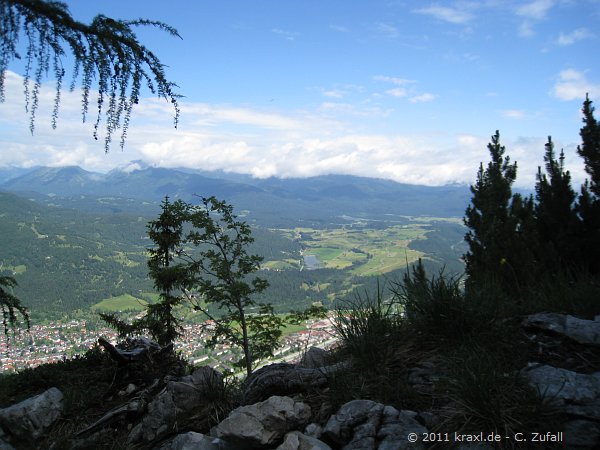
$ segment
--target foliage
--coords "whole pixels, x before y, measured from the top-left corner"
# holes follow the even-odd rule
[[[363,296],[358,291],[353,301],[343,302],[336,308],[334,322],[335,330],[341,340],[344,350],[348,352],[356,366],[368,371],[375,370],[389,356],[394,344],[402,330],[402,320],[398,305],[393,299],[384,300],[384,290],[378,287],[374,298],[366,290]]]
[[[253,363],[272,354],[277,345],[283,325],[282,319],[275,315],[271,305],[258,303],[254,300],[254,296],[263,292],[268,286],[268,282],[260,277],[249,278],[259,269],[262,257],[248,254],[246,249],[253,241],[250,228],[245,222],[237,220],[232,206],[213,197],[203,198],[200,205],[191,208],[187,217],[192,227],[186,238],[187,242],[195,246],[196,252],[183,252],[182,257],[188,261],[188,269],[193,278],[192,286],[199,293],[199,298],[188,295],[195,308],[209,317],[214,323],[215,327],[210,345],[214,346],[222,339],[227,340],[230,344],[241,347],[244,356],[239,365],[245,367],[248,376],[252,371]],[[208,305],[215,305],[219,311],[219,316],[208,311]],[[250,314],[250,309],[254,309],[254,314]]]
[[[172,103],[175,110],[175,127],[179,118],[178,95],[174,92],[175,84],[167,80],[163,65],[155,54],[139,42],[132,27],[139,26],[152,26],[179,37],[175,29],[161,22],[141,19],[131,21],[117,20],[101,15],[96,16],[89,25],[74,20],[65,4],[57,1],[31,0],[1,0],[0,8],[0,102],[4,100],[4,81],[7,68],[12,61],[21,58],[18,48],[19,40],[23,35],[27,38],[24,75],[25,105],[30,115],[30,129],[33,134],[42,78],[51,70],[56,80],[56,92],[51,126],[56,127],[61,94],[66,73],[61,60],[68,52],[74,59],[73,75],[69,90],[74,91],[78,79],[81,80],[83,121],[87,117],[93,80],[97,79],[98,94],[94,138],[98,140],[98,130],[103,114],[106,122],[105,151],[109,151],[113,133],[121,127],[121,147],[124,146],[133,107],[138,103],[142,86],[146,85],[152,92]],[[33,88],[29,87],[33,80]]]
[[[184,202],[178,201],[171,203],[167,196],[161,204],[161,213],[157,219],[149,222],[148,227],[148,235],[157,247],[148,249],[149,255],[148,265],[149,275],[153,280],[155,289],[159,292],[160,301],[146,305],[146,314],[141,318],[134,320],[132,324],[128,324],[120,320],[113,314],[100,313],[101,318],[117,329],[122,336],[142,333],[145,329],[161,345],[167,345],[173,342],[180,334],[179,320],[173,315],[173,308],[182,302],[184,289],[190,284],[190,278],[187,267],[181,262],[173,263],[178,256],[183,250],[183,228],[188,207]]]
[[[465,254],[467,297],[472,292],[490,291],[490,285],[512,298],[513,308],[502,307],[505,313],[509,311],[525,313],[545,304],[555,310],[572,312],[577,311],[589,315],[596,309],[590,299],[597,292],[600,263],[593,249],[600,248],[600,199],[597,194],[600,169],[600,127],[594,117],[592,103],[587,96],[583,106],[583,126],[580,133],[582,142],[577,151],[584,161],[585,169],[591,179],[584,182],[578,197],[571,186],[571,176],[564,166],[564,152],[556,159],[554,145],[550,136],[545,146],[545,173],[538,167],[535,201],[511,193],[511,186],[516,178],[516,164],[510,164],[508,156],[504,157],[505,148],[499,145],[499,134],[494,135],[488,147],[492,159],[485,171],[480,165],[476,183],[471,189],[473,194],[471,205],[466,209],[465,222],[469,230],[465,238],[470,250]],[[547,300],[540,298],[539,292],[546,292],[550,294]],[[566,294],[562,300],[557,299],[556,292]]]
[[[28,329],[30,325],[28,309],[22,305],[20,299],[8,291],[11,290],[18,285],[15,279],[9,276],[0,276],[0,309],[2,312],[2,319],[5,335],[8,342],[9,334],[9,327],[14,327],[17,323],[17,312],[25,319]]]
[[[104,320],[119,331],[120,335],[138,334],[146,330],[160,343],[164,345],[173,341],[178,335],[179,321],[172,310],[186,299],[195,310],[201,312],[210,319],[211,337],[207,344],[213,348],[223,340],[242,349],[243,357],[237,364],[250,374],[255,364],[262,359],[272,356],[286,322],[284,318],[276,315],[271,304],[258,302],[253,298],[267,289],[269,284],[265,279],[252,275],[260,268],[261,256],[248,254],[247,248],[254,240],[249,226],[234,215],[232,206],[212,197],[202,198],[200,205],[193,205],[179,200],[173,203],[166,198],[162,205],[162,211],[158,219],[149,223],[148,235],[157,246],[150,250],[149,271],[155,287],[160,293],[160,301],[147,305],[146,314],[130,323],[124,322],[113,314],[100,314]]]
[[[418,333],[429,338],[434,337],[446,342],[456,342],[478,334],[481,330],[490,326],[496,318],[496,310],[483,303],[470,301],[461,288],[461,277],[445,275],[442,268],[438,275],[428,276],[421,260],[405,273],[401,282],[392,282],[390,290],[403,311],[408,325]]]
[[[535,218],[540,245],[538,260],[551,273],[566,269],[581,260],[580,245],[577,245],[580,224],[574,207],[576,195],[571,186],[571,178],[570,173],[564,169],[565,152],[561,151],[558,161],[554,157],[554,144],[549,136],[545,146],[546,150],[544,157],[546,173],[542,173],[542,168],[538,168],[536,188]]]
[[[116,369],[116,365],[107,354],[101,351],[99,347],[94,347],[85,354],[66,361],[50,364],[45,364],[32,369],[27,369],[14,374],[0,375],[0,406],[4,407],[38,394],[52,387],[58,387],[65,396],[65,415],[77,415],[87,408],[102,400],[106,392],[114,381]]]
[[[469,229],[465,237],[469,250],[464,256],[467,278],[466,283],[468,288],[479,283],[486,283],[492,280],[499,282],[501,286],[509,292],[518,294],[522,286],[533,273],[534,265],[533,255],[528,251],[535,236],[531,236],[533,209],[533,199],[524,199],[518,194],[512,194],[511,187],[517,177],[517,163],[511,164],[508,156],[504,156],[505,147],[500,145],[500,136],[497,131],[488,147],[491,159],[486,169],[480,165],[475,185],[471,186],[472,197],[471,202],[466,211],[464,222]]]
[[[577,148],[578,154],[584,159],[584,167],[590,178],[582,185],[576,209],[582,221],[581,240],[583,263],[592,275],[600,275],[600,262],[595,253],[588,249],[600,248],[600,125],[594,117],[594,108],[591,101],[587,95],[582,109],[584,125],[579,132],[583,143]]]
[[[585,170],[591,178],[590,182],[589,189],[597,198],[600,197],[600,125],[594,117],[594,108],[587,94],[582,108],[584,126],[580,129],[580,135],[583,143],[577,149],[578,154],[583,158],[584,162]]]
[[[530,387],[518,371],[521,364],[525,364],[524,358],[516,358],[515,343],[511,341],[509,345],[503,342],[485,343],[470,341],[453,351],[450,358],[451,363],[448,386],[449,393],[453,406],[447,413],[450,416],[446,424],[447,429],[461,433],[476,433],[482,431],[506,434],[554,431],[559,430],[562,419],[549,399]],[[497,448],[553,448],[546,443],[538,447],[529,442],[521,446],[517,443],[508,443]],[[509,326],[504,337],[514,330]]]

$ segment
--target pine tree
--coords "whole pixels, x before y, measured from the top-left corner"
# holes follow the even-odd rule
[[[148,86],[152,93],[171,102],[175,110],[174,121],[176,127],[179,118],[178,95],[174,90],[177,85],[167,80],[163,65],[152,51],[140,43],[134,31],[135,26],[152,26],[179,37],[175,29],[161,22],[142,19],[129,21],[117,20],[101,15],[96,16],[90,24],[75,21],[64,3],[56,1],[32,0],[0,0],[0,103],[4,101],[4,82],[7,69],[13,60],[24,58],[26,65],[24,80],[25,105],[30,117],[30,129],[33,134],[42,78],[51,70],[56,81],[56,92],[51,126],[56,127],[61,94],[66,73],[62,63],[63,58],[68,52],[74,61],[70,91],[74,90],[77,80],[81,79],[82,99],[82,115],[85,122],[88,111],[93,82],[97,80],[98,91],[94,137],[98,139],[99,124],[105,115],[106,131],[104,139],[105,151],[109,151],[113,133],[121,128],[121,147],[124,146],[133,107],[138,103],[142,86]],[[19,53],[19,40],[26,37],[25,52],[23,56]]]
[[[558,161],[555,157],[554,146],[550,136],[545,146],[545,153],[544,157],[546,173],[542,173],[542,169],[538,166],[536,189],[535,219],[540,241],[540,247],[538,251],[538,261],[551,273],[572,268],[580,259],[579,245],[576,244],[581,230],[580,221],[577,216],[575,208],[576,194],[571,185],[571,177],[569,171],[565,171],[564,164],[565,157],[562,149]]]
[[[505,289],[509,293],[520,295],[522,286],[527,284],[529,279],[533,276],[534,258],[528,248],[534,238],[533,231],[533,202],[531,198],[524,199],[518,194],[512,195],[512,187],[517,175],[517,163],[511,164],[509,156],[505,156],[505,147],[500,144],[500,136],[498,130],[488,145],[491,160],[485,170],[482,162],[478,171],[476,183],[471,186],[472,198],[465,214],[464,223],[469,229],[465,237],[469,250],[464,256],[467,278],[466,283],[467,289],[482,287],[489,283],[493,283]]]
[[[161,213],[157,219],[148,224],[148,235],[156,247],[148,249],[150,257],[148,261],[149,275],[153,280],[155,289],[159,292],[160,298],[158,302],[148,305],[145,315],[129,324],[123,321],[113,314],[100,313],[102,319],[119,331],[121,336],[141,334],[147,331],[159,344],[164,346],[173,342],[180,334],[180,327],[178,319],[174,316],[173,309],[185,300],[184,291],[191,285],[193,278],[188,269],[188,263],[180,259],[184,244],[183,227],[186,222],[189,205],[179,200],[172,204],[167,196],[161,204]]]
[[[598,258],[598,249],[600,249],[600,125],[594,117],[594,108],[587,94],[582,110],[584,125],[579,132],[583,143],[577,149],[578,154],[583,158],[586,171],[590,177],[581,187],[581,192],[578,199],[576,209],[581,219],[582,225],[580,244],[582,260],[584,266],[591,274],[600,275],[600,262]]]
[[[148,226],[148,235],[157,247],[149,249],[150,257],[148,261],[149,275],[153,280],[155,289],[160,293],[160,299],[157,303],[148,305],[146,317],[146,326],[161,345],[170,344],[180,335],[180,328],[178,320],[173,314],[173,308],[183,301],[183,291],[192,283],[186,264],[178,259],[183,249],[183,228],[187,215],[188,205],[181,201],[177,201],[172,204],[167,196],[160,206],[162,210],[157,220],[151,221]]]
[[[584,125],[579,132],[583,143],[577,149],[578,154],[584,159],[585,169],[590,177],[589,189],[594,196],[596,201],[600,200],[600,125],[594,117],[594,113],[595,109],[592,104],[592,102],[586,93],[586,99],[582,108]]]

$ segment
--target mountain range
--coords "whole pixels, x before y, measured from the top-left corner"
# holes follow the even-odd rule
[[[343,217],[350,216],[354,218],[389,219],[390,215],[411,216],[459,217],[463,215],[470,197],[469,187],[462,185],[450,185],[435,187],[403,184],[388,180],[342,175],[328,175],[305,178],[277,178],[257,179],[246,175],[151,167],[136,162],[125,168],[115,169],[107,173],[90,172],[76,166],[62,167],[37,167],[25,172],[7,168],[0,170],[0,189],[45,200],[59,206],[87,207],[92,210],[112,208],[116,211],[143,207],[145,201],[155,205],[164,197],[194,201],[194,196],[215,196],[232,204],[237,212],[244,211],[249,221],[278,227],[293,222],[327,223],[343,221]],[[136,199],[133,203],[123,199]]]

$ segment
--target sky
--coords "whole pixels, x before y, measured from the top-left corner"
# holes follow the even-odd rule
[[[181,121],[174,130],[172,105],[147,93],[134,110],[124,151],[119,148],[118,137],[107,155],[102,140],[94,141],[90,123],[81,123],[80,92],[63,92],[56,131],[49,126],[55,90],[51,74],[44,85],[34,134],[29,133],[29,117],[25,111],[21,68],[15,62],[6,76],[6,101],[0,105],[0,166],[78,165],[89,171],[105,172],[115,168],[136,168],[128,162],[139,160],[154,166],[221,170],[261,177],[304,177],[335,173],[391,179],[403,183],[434,185],[474,182],[480,162],[487,163],[489,137],[499,130],[508,155],[519,164],[516,187],[533,188],[538,166],[543,165],[544,145],[551,134],[557,151],[562,148],[575,183],[581,183],[585,176],[581,159],[577,155],[582,103],[587,92],[592,100],[600,103],[600,61],[598,57],[600,34],[600,0],[486,0],[474,1],[238,0],[127,0],[95,2],[68,0],[69,10],[77,20],[88,22],[98,13],[117,19],[144,18],[163,21],[176,28],[182,40],[152,28],[139,28],[139,39],[165,63],[167,77],[178,85],[181,96]]]

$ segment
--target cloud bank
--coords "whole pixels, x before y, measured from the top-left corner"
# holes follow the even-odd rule
[[[0,105],[0,129],[1,137],[0,166],[16,166],[29,167],[36,165],[58,166],[77,165],[91,171],[107,171],[115,167],[126,167],[129,161],[140,159],[151,165],[166,167],[183,167],[250,174],[255,177],[306,177],[333,173],[390,179],[404,183],[431,185],[473,182],[480,162],[487,163],[489,136],[443,132],[432,129],[428,132],[381,133],[357,130],[355,122],[343,118],[361,115],[358,120],[382,118],[383,111],[347,105],[348,111],[342,111],[344,104],[329,104],[329,108],[320,107],[313,111],[287,111],[202,103],[182,102],[182,118],[178,131],[171,127],[172,112],[169,104],[155,99],[143,99],[133,114],[128,138],[124,152],[115,146],[108,155],[104,154],[103,143],[92,140],[92,124],[81,124],[80,98],[77,92],[63,94],[58,129],[52,131],[49,118],[53,95],[52,83],[43,86],[35,136],[29,134],[27,116],[23,110],[22,78],[10,72],[7,76],[7,101]],[[546,136],[533,138],[515,138],[503,141],[512,160],[519,161],[518,185],[533,187],[537,166],[541,164]],[[592,87],[582,73],[572,70],[561,72],[554,94],[561,99],[568,99],[581,94],[581,87]],[[576,160],[575,151],[576,143],[562,143],[557,140],[557,147],[565,147],[567,162],[575,181],[584,177],[582,171],[570,166]],[[413,86],[416,82],[396,77],[377,76],[376,80],[399,88]],[[424,93],[409,97],[405,105],[435,100],[434,94]],[[510,118],[520,118],[525,113],[516,109],[501,112]]]

